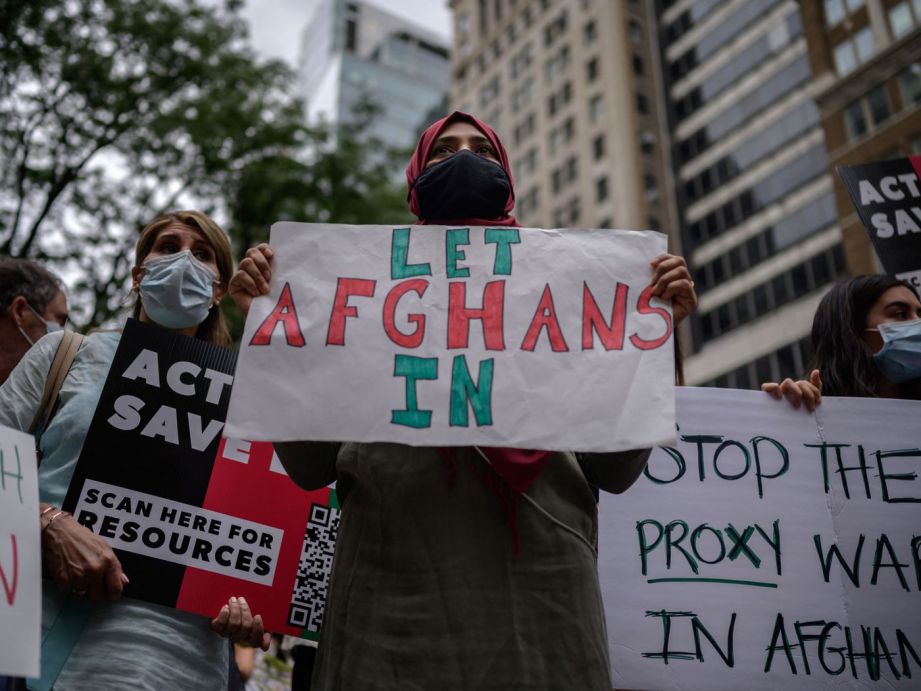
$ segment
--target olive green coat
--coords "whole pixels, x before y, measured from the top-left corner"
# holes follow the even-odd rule
[[[505,518],[498,495],[484,477],[494,472],[473,448],[458,449],[455,473],[435,449],[386,444],[293,443],[276,445],[286,468],[298,485],[317,487],[337,479],[342,515],[313,685],[317,691],[384,689],[414,690],[611,689],[606,633],[596,568],[597,506],[588,481],[615,492],[627,488],[643,469],[649,451],[586,456],[580,465],[572,453],[553,453],[536,481],[516,503],[520,553],[514,555],[512,526]]]

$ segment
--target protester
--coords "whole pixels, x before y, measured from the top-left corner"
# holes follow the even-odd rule
[[[63,662],[54,686],[55,690],[186,689],[212,690],[227,687],[228,646],[201,617],[134,600],[119,599],[129,580],[109,544],[58,508],[64,499],[120,337],[118,332],[96,332],[85,338],[62,386],[58,411],[37,441],[43,458],[39,468],[40,512],[43,565],[58,587],[47,584],[43,591],[43,678],[55,675],[50,666]],[[218,305],[233,270],[229,238],[210,218],[196,211],[182,211],[157,217],[142,232],[136,246],[133,286],[139,295],[133,315],[141,321],[222,345],[231,340]],[[36,342],[0,389],[0,424],[27,430],[38,408],[47,375],[62,335],[54,332]],[[210,625],[221,634],[257,645],[269,644],[260,619],[252,616],[245,600],[232,598]],[[91,609],[76,602],[85,598],[96,604]]]
[[[34,343],[47,333],[62,329],[67,320],[68,312],[67,298],[62,288],[60,279],[36,262],[24,259],[0,258],[0,385],[5,381],[16,365]]]
[[[590,482],[614,493],[626,490],[644,468],[650,449],[580,456],[569,453],[477,447],[438,449],[387,444],[294,442],[275,446],[291,478],[304,488],[317,488],[335,480],[343,511],[313,683],[315,689],[391,688],[414,689],[611,689],[606,635],[596,567],[597,509]],[[457,112],[426,129],[407,168],[410,208],[423,224],[515,226],[513,181],[506,152],[493,130],[471,116]],[[684,259],[667,255],[653,261],[652,278],[656,295],[671,302],[678,321],[697,304]],[[249,250],[230,284],[231,294],[245,313],[253,297],[270,291],[272,249],[263,245]]]
[[[910,284],[888,275],[878,274],[856,277],[836,285],[824,296],[817,309],[812,328],[813,364],[808,380],[794,381],[788,378],[779,383],[771,382],[762,384],[762,389],[776,399],[786,398],[796,409],[802,404],[811,412],[820,404],[822,395],[921,399],[921,300]]]

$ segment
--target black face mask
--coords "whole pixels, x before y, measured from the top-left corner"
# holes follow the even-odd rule
[[[431,221],[470,218],[497,219],[506,217],[505,206],[510,194],[509,178],[501,166],[467,150],[462,150],[425,170],[417,179],[415,186],[422,220]]]

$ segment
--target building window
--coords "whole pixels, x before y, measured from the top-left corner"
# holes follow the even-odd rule
[[[575,197],[570,200],[568,207],[569,213],[569,223],[574,226],[578,224],[581,216],[580,201],[578,197]]]
[[[545,66],[545,78],[548,83],[552,84],[557,78],[563,74],[568,66],[570,54],[568,46],[563,46],[559,52],[553,57],[546,61]]]
[[[631,19],[628,24],[628,34],[631,41],[638,45],[642,39],[642,33],[640,25],[636,21]]]
[[[593,155],[595,160],[599,160],[604,156],[605,152],[605,140],[603,135],[599,135],[593,139]]]
[[[847,75],[856,69],[857,63],[853,46],[850,40],[847,40],[834,47],[833,54],[836,71],[839,76]]]
[[[489,25],[489,21],[487,5],[487,0],[479,0],[478,15],[481,35],[485,35],[488,31]]]
[[[533,78],[528,77],[519,87],[512,90],[511,99],[512,110],[518,111],[523,109],[532,103],[534,90],[533,88],[534,82]]]
[[[646,194],[647,200],[654,201],[658,198],[658,192],[657,183],[655,177],[650,174],[644,174],[644,187]]]
[[[355,17],[350,15],[346,20],[346,28],[345,47],[347,52],[354,53],[357,49],[357,21]]]
[[[848,137],[849,140],[855,140],[865,135],[869,129],[867,121],[864,113],[862,101],[858,100],[850,104],[844,111],[844,119]]]
[[[867,95],[867,101],[871,118],[874,125],[878,125],[883,122],[891,115],[891,111],[888,100],[884,84],[878,86],[870,91]]]
[[[599,69],[599,62],[597,58],[593,58],[592,60],[587,63],[586,72],[587,70],[587,78],[589,82],[593,81],[598,77]]]
[[[561,14],[547,25],[544,30],[544,41],[546,46],[550,46],[554,41],[566,31],[567,25],[567,14],[565,10]]]
[[[860,63],[865,63],[873,56],[875,48],[872,31],[870,27],[865,27],[856,33],[854,37],[856,48],[857,58]]]
[[[591,45],[596,40],[597,36],[597,30],[596,25],[594,21],[589,21],[584,27],[583,31],[584,41],[586,45]]]
[[[527,216],[533,213],[537,210],[538,202],[538,187],[534,187],[524,194],[520,199],[517,211],[520,216]]]
[[[578,175],[577,160],[575,157],[570,157],[566,162],[565,166],[566,176],[567,182],[572,182],[576,179]]]
[[[909,0],[904,1],[889,9],[889,23],[893,36],[897,40],[911,32],[914,27],[921,21],[921,0],[913,0],[914,4],[914,12]]]
[[[514,129],[514,140],[516,145],[518,145],[529,137],[533,133],[535,126],[535,118],[533,113],[529,113],[527,117]]]
[[[491,105],[497,98],[499,94],[499,81],[498,77],[495,77],[487,83],[480,91],[480,104],[483,109]]]
[[[901,95],[903,109],[921,104],[921,65],[916,63],[898,75],[898,82]]]
[[[573,118],[569,116],[562,126],[562,132],[563,142],[569,144],[567,143],[571,142],[575,134],[575,123]]]
[[[649,131],[644,131],[641,135],[641,151],[645,154],[650,154],[653,152],[655,143],[655,135]]]
[[[827,26],[834,26],[844,19],[848,14],[855,11],[864,5],[864,0],[824,0],[824,7]]]
[[[642,59],[638,55],[633,55],[632,62],[634,71],[636,75],[644,75],[644,64]]]
[[[648,114],[648,102],[644,94],[637,94],[636,97],[637,111],[641,114]]]
[[[850,38],[838,44],[833,50],[833,54],[836,70],[839,76],[843,76],[855,70],[859,64],[866,63],[874,54],[874,42],[871,27],[864,27]]]
[[[530,42],[522,47],[516,55],[510,60],[510,69],[512,78],[515,79],[521,75],[530,65],[533,59],[533,45]]]
[[[601,177],[596,182],[596,201],[601,202],[607,199],[608,195],[608,181],[607,177]]]
[[[599,94],[592,97],[589,102],[589,118],[592,123],[597,123],[602,119],[603,113],[603,96]]]

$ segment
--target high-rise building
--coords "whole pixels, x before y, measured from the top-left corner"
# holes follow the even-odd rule
[[[643,228],[658,227],[670,232],[672,248],[686,255],[700,296],[699,312],[688,320],[691,342],[684,369],[688,383],[751,388],[765,381],[804,374],[808,361],[811,324],[818,301],[835,281],[851,273],[874,270],[870,250],[831,167],[917,148],[919,0],[481,0],[451,0],[454,19],[452,106],[474,112],[496,126],[509,146],[517,181],[517,214],[523,225]],[[818,38],[807,37],[806,26],[819,22]],[[876,91],[883,82],[887,100],[881,105]],[[841,231],[853,225],[859,242]],[[868,50],[867,31],[875,38]]]
[[[818,82],[817,102],[820,110],[830,166],[835,167],[921,154],[921,0],[825,0],[821,2],[800,0],[812,67]],[[836,200],[848,267],[852,273],[871,273],[879,270],[866,232],[840,180],[835,178]]]
[[[516,215],[522,225],[545,227],[584,227],[676,229],[677,224],[666,165],[667,146],[662,141],[664,118],[658,107],[658,56],[650,47],[650,28],[644,3],[607,0],[450,0],[454,21],[451,98],[452,108],[476,114],[497,130],[510,152],[516,183]]]
[[[685,361],[688,383],[747,388],[786,376],[801,376],[807,364],[812,316],[822,295],[846,270],[834,191],[817,97],[822,87],[814,78],[799,5],[795,0],[656,0],[669,120],[683,247],[695,279],[700,299],[698,314],[692,316],[693,352]]]
[[[367,133],[394,147],[413,147],[421,127],[445,102],[450,71],[450,61],[447,41],[426,29],[362,0],[314,0],[314,9],[303,34],[299,73],[309,121],[323,119],[332,123],[351,122],[355,107],[367,98],[383,109],[371,122]]]

